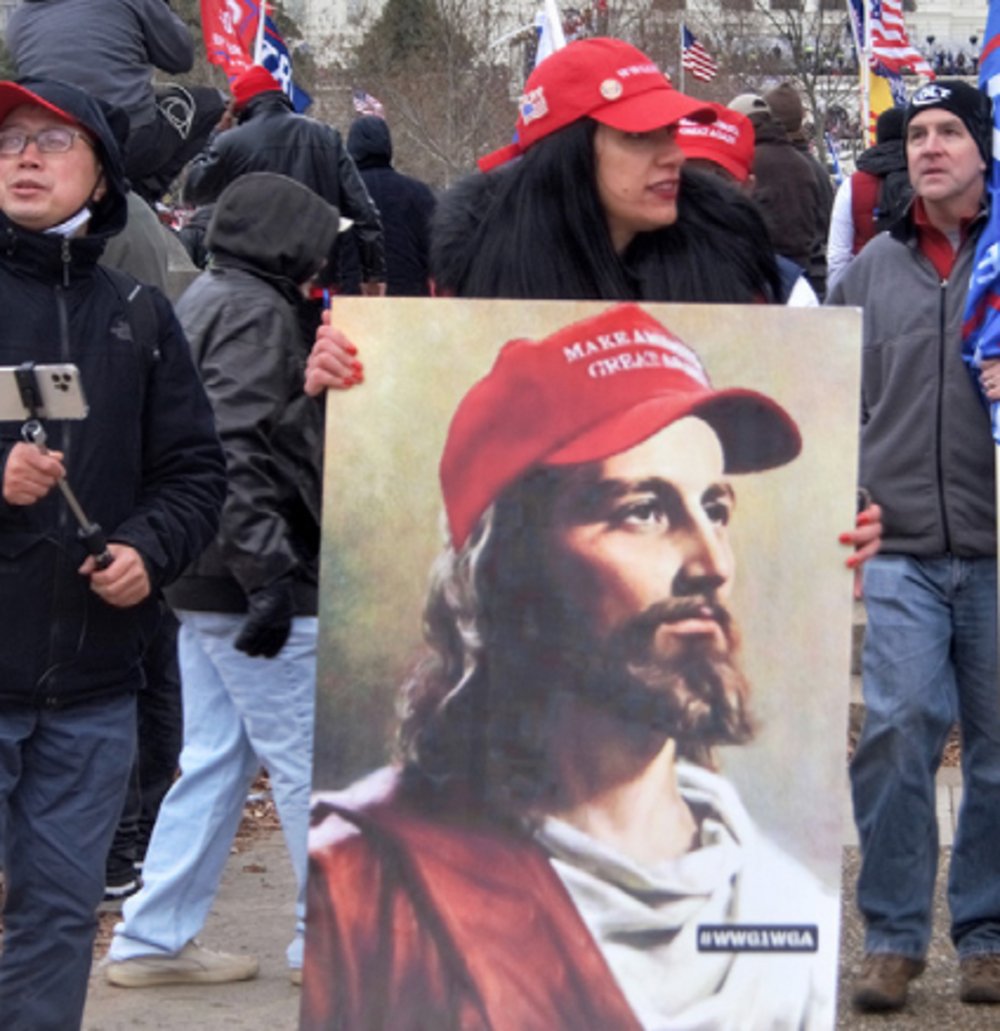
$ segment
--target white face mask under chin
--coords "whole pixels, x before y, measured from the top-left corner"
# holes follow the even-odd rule
[[[72,237],[79,234],[79,232],[89,221],[92,215],[89,207],[85,206],[67,220],[44,231],[47,234],[57,235],[65,237]]]

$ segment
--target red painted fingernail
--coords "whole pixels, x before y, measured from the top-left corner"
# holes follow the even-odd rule
[[[849,532],[845,532],[840,534],[838,538],[839,542],[843,544],[847,544],[851,543],[851,536]]]

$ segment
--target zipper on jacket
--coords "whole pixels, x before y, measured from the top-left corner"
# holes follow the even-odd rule
[[[946,331],[947,292],[948,279],[940,280],[939,293],[939,331],[938,335],[939,353],[939,372],[937,388],[936,450],[935,456],[937,480],[938,503],[944,539],[944,552],[950,554],[950,531],[944,494],[943,443],[944,397],[946,371],[945,366],[947,343],[945,339]]]
[[[62,264],[63,278],[63,287],[68,288],[70,284],[70,267],[71,263],[70,242],[68,237],[63,237],[61,241],[61,246],[60,253]]]
[[[59,347],[60,359],[64,364],[72,361],[71,352],[68,311],[65,287],[56,286],[54,289],[56,304],[59,338]],[[70,427],[63,421],[60,448],[64,455],[64,467],[69,468],[71,437]],[[61,525],[67,513],[66,507],[62,505],[60,509],[61,517]],[[64,240],[64,251],[68,257],[68,242]],[[68,276],[68,264],[65,268]]]
[[[69,324],[65,291],[69,278],[69,240],[63,239],[61,251],[64,274],[64,286],[54,286],[59,338],[59,350],[62,361],[70,362]],[[63,664],[60,660],[60,620],[53,614],[49,630],[49,664],[36,684],[36,689],[43,684],[47,690],[50,676]],[[66,504],[58,506],[57,536],[61,543],[72,537],[69,526],[69,514]],[[68,562],[64,548],[60,546],[57,550],[53,570],[53,591],[55,597],[59,590],[61,569]],[[71,448],[68,428],[64,425],[60,443],[64,458],[64,466],[68,468]],[[40,701],[43,708],[55,708],[58,703],[53,697],[43,697]]]

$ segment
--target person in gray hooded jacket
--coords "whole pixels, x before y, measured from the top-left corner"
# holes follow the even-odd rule
[[[934,777],[952,723],[961,724],[964,796],[949,871],[951,934],[961,966],[960,998],[965,1002],[1000,1003],[1000,808],[1000,701],[998,697],[995,475],[989,420],[961,356],[962,320],[977,241],[986,221],[984,172],[990,159],[991,105],[986,95],[961,81],[937,80],[918,89],[906,110],[904,130],[908,168],[916,199],[904,217],[866,246],[831,289],[830,302],[864,307],[860,482],[883,508],[883,550],[864,569],[867,626],[863,655],[864,727],[851,764],[852,793],[862,852],[857,901],[866,922],[865,960],[852,997],[861,1010],[894,1010],[904,1006],[909,982],[922,972],[931,931],[933,889],[938,856]]]
[[[181,775],[163,801],[146,855],[141,892],[126,901],[109,954],[108,981],[123,987],[248,979],[257,973],[253,957],[213,952],[195,943],[215,897],[250,784],[261,763],[266,766],[298,884],[297,933],[286,954],[294,983],[300,976],[305,915],[306,855],[315,679],[318,551],[320,538],[321,408],[303,393],[305,354],[295,319],[302,289],[320,270],[339,228],[339,212],[306,187],[286,176],[260,172],[243,175],[222,192],[207,234],[213,261],[178,301],[178,311],[211,402],[226,457],[227,493],[217,539],[178,581],[168,598],[180,621],[179,648],[184,717]]]

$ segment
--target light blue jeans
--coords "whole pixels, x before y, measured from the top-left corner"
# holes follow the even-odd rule
[[[997,662],[997,579],[994,559],[918,558],[891,554],[874,558],[865,567],[864,590],[868,621],[863,656],[864,726],[850,770],[855,814],[862,852],[857,901],[866,922],[866,952],[893,952],[920,959],[926,953],[931,931],[933,890],[939,850],[935,801],[935,778],[951,723],[957,718],[961,723],[963,796],[953,850],[948,886],[952,939],[960,956],[1000,952],[1000,685]]]
[[[180,759],[181,775],[163,800],[144,863],[142,891],[126,901],[109,953],[113,961],[154,954],[175,954],[203,928],[218,888],[241,817],[248,788],[262,763],[268,770],[275,803],[297,880],[296,934],[286,953],[290,968],[302,965],[315,688],[317,621],[314,617],[296,617],[288,641],[275,659],[252,658],[232,647],[244,616],[178,611],[181,627],[178,639],[185,735]]]

